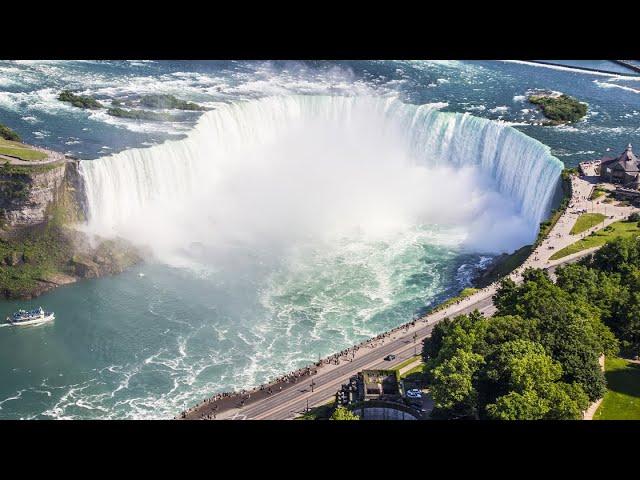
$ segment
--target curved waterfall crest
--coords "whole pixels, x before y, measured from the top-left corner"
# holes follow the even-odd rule
[[[544,144],[503,123],[458,113],[441,112],[433,108],[406,104],[393,97],[361,97],[305,96],[265,97],[264,98],[227,104],[205,113],[185,139],[167,142],[148,148],[135,148],[94,160],[81,162],[80,170],[85,182],[89,226],[104,234],[130,215],[161,199],[177,202],[190,192],[204,188],[215,189],[221,170],[233,167],[231,158],[239,152],[275,142],[283,130],[295,125],[311,125],[317,121],[350,123],[377,116],[385,127],[379,134],[399,134],[413,161],[427,165],[477,166],[494,179],[499,191],[516,202],[525,218],[536,225],[548,214],[563,166]]]

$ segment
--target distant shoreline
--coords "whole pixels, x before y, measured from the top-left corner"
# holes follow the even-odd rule
[[[626,76],[634,78],[639,77],[640,75],[639,73],[632,73],[633,71],[628,67],[624,66],[625,68],[629,68],[630,72],[629,73],[617,72],[608,70],[592,68],[588,67],[581,67],[573,65],[569,65],[557,63],[535,60],[506,60],[506,62],[513,62],[527,64],[535,64],[552,67],[559,67],[573,70],[577,72],[583,71],[584,72],[590,72],[596,74],[608,75],[617,76]]]

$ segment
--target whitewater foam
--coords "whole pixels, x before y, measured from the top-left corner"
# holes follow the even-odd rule
[[[80,164],[87,192],[89,228],[102,235],[120,234],[151,243],[160,250],[199,243],[207,247],[213,233],[219,244],[237,244],[276,234],[275,230],[288,227],[287,234],[319,232],[310,223],[333,228],[337,211],[325,209],[326,205],[342,201],[338,207],[348,218],[350,228],[359,224],[369,230],[386,229],[391,224],[431,221],[450,223],[479,216],[492,217],[477,207],[499,210],[499,200],[486,195],[494,188],[512,203],[510,217],[521,216],[526,234],[513,236],[510,241],[522,242],[532,238],[549,209],[562,166],[545,145],[504,124],[463,114],[439,112],[428,106],[407,105],[394,98],[358,97],[284,96],[230,104],[203,115],[188,138],[145,149],[133,149]],[[447,191],[446,200],[457,205],[441,204],[442,198],[422,192],[428,188]],[[493,227],[517,226],[507,217],[502,224],[493,217]],[[467,183],[472,192],[457,191],[456,181]],[[433,185],[435,176],[441,181],[450,176],[450,186]],[[185,209],[199,209],[186,215],[199,221],[185,224]],[[486,243],[474,245],[482,251],[497,251]],[[375,189],[357,182],[359,177],[374,184]],[[519,247],[502,242],[497,250]],[[420,205],[416,211],[416,202],[428,202],[434,205]],[[434,206],[445,209],[445,219]]]

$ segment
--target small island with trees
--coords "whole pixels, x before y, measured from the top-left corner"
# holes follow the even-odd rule
[[[118,99],[111,100],[111,107],[107,108],[106,114],[115,117],[137,120],[160,121],[171,121],[175,119],[170,113],[132,108],[138,105],[148,108],[160,110],[206,111],[206,108],[195,103],[179,99],[172,95],[168,94],[149,94],[141,97],[137,100],[128,100],[124,102]],[[63,102],[69,103],[73,106],[78,108],[92,110],[98,110],[106,108],[101,102],[90,96],[80,95],[66,89],[61,91],[57,98]],[[124,106],[129,107],[129,109],[120,108]]]
[[[543,114],[549,121],[544,124],[550,125],[556,125],[576,122],[585,116],[588,110],[587,104],[583,103],[568,95],[555,92],[537,92],[528,96],[528,101],[539,107]]]
[[[74,106],[78,108],[95,110],[98,109],[103,108],[102,104],[94,98],[88,96],[78,95],[69,90],[64,90],[58,95],[58,100],[69,103]]]

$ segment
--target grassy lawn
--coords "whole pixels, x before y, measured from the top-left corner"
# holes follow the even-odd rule
[[[599,187],[595,187],[590,197],[590,200],[594,200],[608,193],[608,191],[604,189]]]
[[[45,153],[35,150],[19,142],[11,141],[0,138],[0,154],[14,156],[26,161],[42,160],[48,158]]]
[[[399,370],[404,367],[416,361],[417,360],[421,359],[421,355],[416,355],[418,356],[413,356],[410,358],[401,363],[394,367],[393,366],[393,370]]]
[[[479,289],[473,288],[464,288],[456,297],[452,297],[430,310],[430,313],[436,312],[446,308],[454,304],[458,301],[470,296],[479,291]]]
[[[608,385],[608,389],[602,403],[594,415],[594,420],[640,420],[640,365],[632,363],[620,358],[606,358],[605,363],[605,373]]]
[[[619,221],[611,224],[605,228],[598,231],[554,253],[550,258],[552,261],[590,248],[602,246],[608,241],[618,237],[630,237],[640,235],[640,228],[638,228],[638,222]]]
[[[605,215],[598,213],[585,213],[580,216],[572,228],[569,234],[574,235],[583,232],[601,223],[606,217]]]
[[[410,377],[412,378],[416,376],[416,374],[420,374],[421,375],[424,371],[425,364],[421,364],[417,366],[406,372],[401,375],[401,378],[406,378]]]

